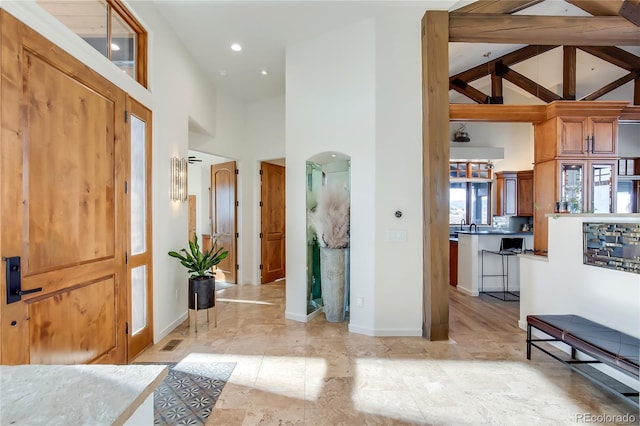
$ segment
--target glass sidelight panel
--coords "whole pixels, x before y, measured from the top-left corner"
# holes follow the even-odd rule
[[[146,123],[137,117],[132,115],[131,118],[131,181],[130,185],[131,201],[131,245],[132,255],[143,253],[146,251],[146,219],[147,215],[146,196],[146,148]]]
[[[569,212],[578,213],[582,211],[583,201],[583,174],[584,172],[582,164],[561,164],[561,201],[568,203]]]
[[[592,178],[593,182],[592,205],[592,209],[593,213],[612,213],[613,211],[612,201],[613,183],[613,167],[609,164],[593,164],[591,167]]]
[[[131,320],[132,334],[134,335],[146,328],[147,324],[147,265],[131,268],[131,300],[132,316]]]

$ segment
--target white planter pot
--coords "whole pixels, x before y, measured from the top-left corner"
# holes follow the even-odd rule
[[[328,322],[341,322],[345,320],[345,282],[345,249],[335,249],[324,247],[320,249],[321,288],[325,315]]]

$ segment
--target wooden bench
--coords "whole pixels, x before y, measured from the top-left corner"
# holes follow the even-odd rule
[[[639,376],[640,339],[634,337],[576,315],[527,315],[527,359],[531,360],[531,347],[534,346],[554,358],[566,364],[575,371],[623,397],[634,405],[639,406],[638,391],[605,374],[589,365],[599,363],[608,365],[638,380]],[[538,342],[562,342],[571,347],[571,359],[564,359],[541,346]],[[552,338],[532,338],[532,328],[538,329]],[[593,359],[585,360],[576,358],[577,350]]]

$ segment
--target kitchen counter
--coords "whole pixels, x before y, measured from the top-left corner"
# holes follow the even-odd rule
[[[525,231],[513,231],[503,230],[491,229],[487,230],[469,231],[468,230],[462,231],[457,231],[458,234],[479,235],[533,235],[532,231],[523,232]]]
[[[78,425],[85,424],[100,425],[153,424],[153,392],[167,374],[167,367],[162,365],[21,365],[19,366],[0,366],[0,386],[2,390],[0,401],[0,423],[22,425],[36,424],[59,425]]]
[[[524,250],[533,248],[533,232],[507,231],[488,229],[477,231],[458,231],[458,275],[457,290],[472,296],[478,296],[481,290],[493,292],[503,290],[502,277],[499,276],[502,272],[502,257],[494,255],[486,255],[482,266],[482,250],[499,251],[502,238],[520,237],[524,238]],[[510,291],[519,291],[519,256],[510,256],[506,261],[510,263],[509,268],[508,287]],[[498,276],[485,276],[483,281],[483,268],[486,275],[498,275]]]

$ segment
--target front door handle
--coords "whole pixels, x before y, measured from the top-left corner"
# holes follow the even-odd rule
[[[6,263],[6,289],[7,305],[21,300],[21,296],[24,295],[42,291],[42,287],[26,290],[21,290],[21,278],[20,257],[19,256],[4,258],[3,259]]]

